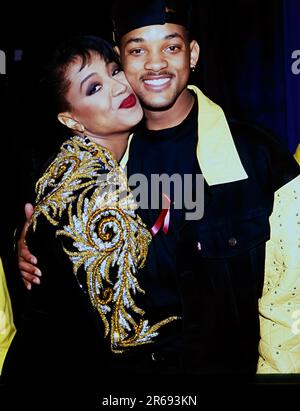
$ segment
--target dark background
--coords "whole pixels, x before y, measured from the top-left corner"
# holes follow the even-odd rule
[[[300,49],[300,0],[212,0],[208,1],[194,1],[194,30],[201,47],[200,62],[190,81],[199,86],[206,95],[221,106],[226,114],[259,124],[272,131],[285,142],[291,152],[295,151],[300,135],[300,76],[292,73],[291,68],[293,61],[291,57],[293,50]],[[52,48],[65,37],[74,34],[96,34],[111,40],[111,29],[109,15],[110,1],[105,4],[99,3],[82,2],[70,3],[27,3],[22,6],[12,3],[9,10],[3,6],[0,15],[0,49],[5,51],[7,58],[6,75],[0,75],[0,87],[1,181],[1,229],[0,242],[2,258],[7,262],[12,248],[13,230],[23,216],[23,204],[32,199],[32,189],[36,171],[52,152],[59,147],[64,134],[39,92],[38,81],[42,65]]]

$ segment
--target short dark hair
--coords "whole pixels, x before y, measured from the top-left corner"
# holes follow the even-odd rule
[[[115,62],[119,64],[119,57],[115,52],[111,44],[105,40],[99,37],[87,35],[78,35],[69,38],[59,45],[54,51],[47,66],[44,71],[41,82],[46,96],[50,99],[50,103],[54,112],[57,114],[61,112],[67,111],[71,108],[69,103],[66,98],[66,94],[70,86],[70,82],[66,78],[66,71],[71,63],[75,62],[79,57],[82,61],[82,68],[90,61],[92,52],[98,54],[106,63],[111,62]]]

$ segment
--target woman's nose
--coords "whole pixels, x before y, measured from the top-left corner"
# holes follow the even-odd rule
[[[122,82],[117,80],[113,80],[112,90],[112,94],[113,96],[117,96],[126,92],[127,90],[127,86],[126,84]]]

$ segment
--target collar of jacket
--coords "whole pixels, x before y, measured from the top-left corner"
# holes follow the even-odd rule
[[[209,99],[195,86],[188,86],[188,88],[194,91],[197,96],[199,109],[198,120],[198,133],[197,156],[199,164],[205,179],[210,186],[213,185],[222,184],[247,179],[248,177],[243,167],[237,151],[227,122],[223,111],[220,106],[214,103]],[[126,151],[120,163],[123,168],[127,165],[130,143],[133,136],[131,133]]]
[[[300,166],[300,143],[297,147],[296,151],[294,155],[294,157]]]

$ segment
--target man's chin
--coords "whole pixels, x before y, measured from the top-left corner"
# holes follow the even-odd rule
[[[150,101],[146,101],[142,100],[141,102],[143,109],[149,110],[152,111],[164,111],[169,109],[174,105],[175,101],[175,99],[170,100],[156,101],[154,99]]]

